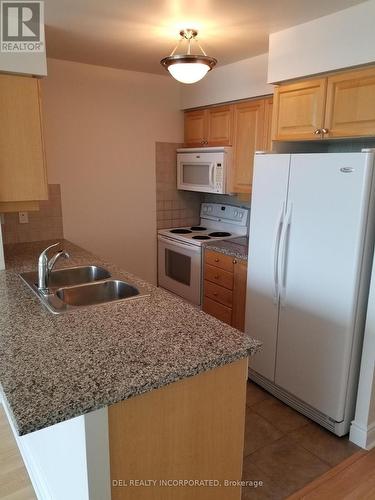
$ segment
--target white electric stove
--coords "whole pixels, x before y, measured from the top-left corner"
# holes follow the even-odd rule
[[[248,232],[248,220],[249,210],[229,205],[210,203],[201,203],[200,222],[198,226],[164,229],[158,231],[158,284],[197,305],[201,305],[201,286],[203,245],[208,242],[245,236]]]

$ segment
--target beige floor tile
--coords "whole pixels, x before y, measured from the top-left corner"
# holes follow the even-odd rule
[[[247,397],[246,402],[247,406],[252,406],[257,403],[258,403],[267,399],[271,399],[274,397],[271,395],[258,385],[253,382],[249,381],[248,380],[247,389]]]
[[[252,453],[258,449],[267,445],[279,439],[283,436],[282,432],[275,428],[272,424],[249,408],[247,408],[246,415],[245,440],[244,453],[244,457]]]
[[[284,486],[273,481],[267,473],[259,469],[255,464],[251,462],[251,456],[244,459],[243,470],[243,481],[252,481],[252,485],[244,486],[242,489],[242,500],[280,500],[286,497]]]
[[[307,425],[288,434],[298,445],[302,446],[332,466],[336,465],[344,460],[354,453],[359,450],[359,447],[350,442],[346,436],[340,438],[334,435],[330,432],[317,424],[312,422],[307,424]]]
[[[287,436],[284,437],[250,455],[246,459],[264,473],[272,485],[278,488],[280,493],[286,496],[301,488],[309,482],[329,470],[330,466],[304,448],[296,444],[296,442]],[[281,495],[280,498],[285,498]]]
[[[252,405],[251,409],[263,417],[283,433],[287,433],[306,425],[310,420],[275,398],[271,398]]]

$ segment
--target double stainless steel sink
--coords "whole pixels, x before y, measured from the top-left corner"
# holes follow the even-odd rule
[[[42,302],[52,313],[57,314],[74,310],[84,307],[119,301],[129,300],[146,296],[150,294],[141,287],[137,286],[132,283],[113,278],[109,272],[105,268],[98,266],[91,265],[89,266],[80,266],[51,271],[48,280],[48,293],[45,293],[38,288],[38,276],[37,272],[28,272],[19,275],[39,298]]]

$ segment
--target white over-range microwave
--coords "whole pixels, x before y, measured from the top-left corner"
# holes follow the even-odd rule
[[[232,147],[207,147],[205,148],[187,148],[177,149],[177,188],[181,190],[221,194],[229,194],[229,178],[232,159]]]

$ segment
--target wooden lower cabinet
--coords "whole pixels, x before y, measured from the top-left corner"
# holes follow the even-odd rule
[[[108,407],[111,490],[111,500],[241,500],[241,489],[240,485],[226,485],[225,480],[240,481],[242,472],[246,397],[246,387],[248,362],[246,358],[174,383]],[[216,480],[211,486],[195,485],[178,485],[179,480],[193,481]],[[147,485],[140,483],[136,485],[130,481],[153,481]]]
[[[205,312],[238,329],[244,332],[246,297],[247,269],[247,262],[214,251],[206,250],[204,261],[204,286],[203,309]]]

